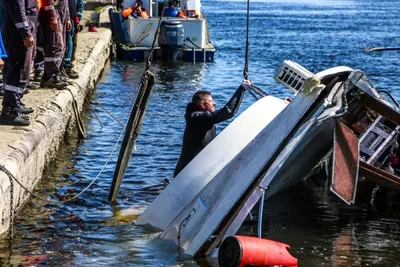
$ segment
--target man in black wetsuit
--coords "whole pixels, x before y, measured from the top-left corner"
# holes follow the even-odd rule
[[[217,136],[215,124],[225,121],[233,117],[237,111],[242,101],[244,93],[246,89],[242,86],[240,86],[226,105],[221,109],[215,111],[215,103],[209,91],[199,91],[194,94],[192,101],[187,105],[185,117],[186,123],[183,140],[183,143],[180,157],[174,172],[174,177],[176,177],[183,168],[206,146]]]

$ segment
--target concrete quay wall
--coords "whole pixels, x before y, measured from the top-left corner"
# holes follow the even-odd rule
[[[10,226],[10,211],[18,212],[29,199],[30,194],[5,173],[9,171],[23,186],[32,191],[40,180],[46,165],[55,158],[60,143],[63,139],[68,129],[76,125],[73,103],[74,98],[81,113],[85,97],[94,88],[110,55],[111,47],[111,30],[103,28],[98,28],[98,32],[91,32],[79,33],[74,69],[79,73],[80,77],[74,81],[80,85],[81,89],[76,85],[70,85],[67,90],[44,89],[33,90],[23,98],[26,105],[35,109],[34,113],[30,115],[31,126],[27,127],[0,126],[0,166],[4,166],[8,171],[0,171],[0,236],[4,237]],[[10,206],[12,186],[13,188],[13,207]]]

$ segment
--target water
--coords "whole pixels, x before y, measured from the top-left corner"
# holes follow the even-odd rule
[[[171,178],[179,154],[184,125],[183,112],[194,91],[205,89],[212,92],[218,106],[222,106],[238,86],[242,78],[246,23],[246,1],[203,1],[203,8],[209,20],[212,38],[217,48],[215,63],[201,64],[180,63],[176,66],[153,64],[152,70],[158,79],[151,99],[137,147],[122,185],[117,205],[111,207],[107,200],[110,185],[118,154],[114,153],[104,171],[89,190],[75,201],[61,205],[48,204],[33,199],[19,215],[15,226],[16,234],[11,250],[6,242],[0,243],[1,265],[70,266],[218,266],[215,259],[200,263],[180,258],[174,245],[156,238],[156,234],[147,229],[133,225],[132,221],[159,193],[158,185],[165,178]],[[400,1],[315,1],[251,1],[251,12],[249,77],[271,94],[281,97],[292,96],[288,90],[274,82],[273,75],[284,59],[294,60],[314,72],[340,65],[364,70],[377,88],[390,89],[399,99],[400,79],[398,73],[399,52],[363,53],[361,49],[368,47],[400,45],[399,26]],[[311,180],[271,198],[265,204],[263,236],[290,244],[292,254],[299,259],[299,266],[400,266],[400,213],[395,209],[390,212],[373,212],[365,206],[348,207],[327,191],[325,186]],[[89,138],[80,143],[70,136],[61,147],[58,158],[47,169],[36,193],[53,200],[59,200],[82,190],[95,178],[112,150],[122,127],[101,109],[94,107],[103,124],[102,128],[91,111],[84,112]],[[139,63],[111,62],[104,74],[95,93],[96,99],[121,120],[126,121],[130,108],[133,103],[144,65]],[[246,223],[239,232],[252,235],[256,234],[256,223]],[[254,102],[247,94],[239,113]]]

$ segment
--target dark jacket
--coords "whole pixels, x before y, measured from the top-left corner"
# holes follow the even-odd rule
[[[44,14],[47,18],[45,19],[50,21],[53,20],[57,20],[58,16],[56,9],[59,9],[64,10],[67,20],[70,20],[70,18],[69,2],[74,1],[75,0],[58,0],[57,5],[53,5],[55,4],[50,0],[41,0],[42,4],[41,10],[40,12]]]
[[[187,105],[185,117],[186,125],[184,133],[181,154],[174,172],[174,177],[176,177],[183,168],[206,146],[217,136],[215,124],[225,121],[233,117],[237,111],[242,101],[245,90],[243,87],[239,87],[225,106],[221,109],[213,112],[205,111],[198,111],[196,104],[190,103]]]
[[[24,39],[28,37],[33,36],[29,29],[29,25],[28,23],[27,16],[34,17],[38,15],[37,4],[37,0],[1,0],[0,3],[4,6],[5,12],[5,17],[10,16],[16,27],[21,34],[22,38]]]

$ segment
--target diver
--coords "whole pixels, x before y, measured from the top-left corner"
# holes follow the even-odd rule
[[[205,147],[217,136],[215,124],[225,121],[233,117],[238,110],[243,98],[244,92],[247,90],[241,85],[236,91],[232,97],[222,109],[215,110],[215,106],[216,104],[213,99],[210,92],[206,91],[199,91],[194,94],[191,102],[187,104],[185,117],[186,125],[184,132],[181,154],[174,172],[174,177],[176,177],[185,166]]]

